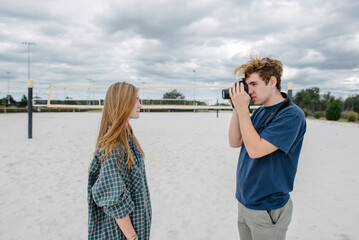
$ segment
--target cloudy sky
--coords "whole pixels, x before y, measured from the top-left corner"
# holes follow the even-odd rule
[[[37,43],[30,46],[30,76],[34,83],[34,95],[46,98],[49,84],[81,84],[108,85],[117,81],[126,81],[134,84],[155,85],[193,85],[195,77],[197,85],[231,85],[234,80],[232,72],[235,67],[247,61],[250,56],[272,56],[280,59],[285,64],[282,87],[286,91],[287,81],[294,82],[294,93],[314,86],[319,87],[322,93],[331,92],[333,96],[346,98],[350,95],[359,94],[359,1],[355,0],[328,1],[318,0],[285,1],[281,0],[256,0],[252,1],[236,0],[152,0],[148,1],[130,0],[64,0],[60,1],[20,0],[0,1],[0,97],[6,97],[9,82],[10,93],[17,99],[27,92],[28,66],[28,46],[22,42]]]

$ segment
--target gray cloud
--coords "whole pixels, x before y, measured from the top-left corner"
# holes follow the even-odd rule
[[[234,80],[232,72],[236,66],[248,60],[250,55],[273,56],[280,58],[285,65],[283,85],[290,81],[294,82],[295,91],[315,86],[319,87],[322,93],[329,91],[336,96],[346,97],[359,91],[359,32],[358,21],[359,3],[353,0],[335,1],[266,1],[262,0],[250,1],[213,0],[207,1],[173,1],[155,0],[148,2],[133,0],[115,1],[111,0],[101,1],[16,1],[6,2],[0,0],[0,49],[0,97],[7,94],[7,78],[10,71],[12,94],[19,99],[22,94],[26,94],[27,68],[27,47],[21,43],[25,41],[34,42],[38,45],[31,47],[31,77],[35,82],[35,92],[45,98],[49,84],[89,84],[91,78],[98,85],[103,84],[107,85],[115,81],[128,81],[136,84],[143,83],[151,85],[167,84],[180,85],[192,85],[194,76],[193,69],[196,69],[196,84],[231,84]]]

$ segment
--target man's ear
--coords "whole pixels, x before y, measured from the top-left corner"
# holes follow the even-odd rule
[[[277,82],[277,78],[275,76],[271,76],[269,82],[271,87],[276,87]]]

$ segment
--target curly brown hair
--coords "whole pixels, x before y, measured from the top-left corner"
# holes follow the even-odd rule
[[[268,57],[267,57],[260,59],[257,57],[252,58],[246,63],[241,65],[236,68],[235,67],[234,74],[235,76],[239,74],[244,74],[244,78],[246,79],[253,73],[258,73],[259,75],[264,81],[267,85],[272,75],[273,76],[276,77],[277,81],[276,87],[280,92],[281,90],[281,77],[283,69],[283,65],[281,61],[276,59],[272,59]]]

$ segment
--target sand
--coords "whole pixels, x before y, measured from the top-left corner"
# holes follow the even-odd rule
[[[33,139],[27,139],[27,114],[0,114],[0,239],[87,239],[87,171],[96,140],[101,114],[88,112],[86,113],[34,113]],[[220,113],[217,119],[215,113],[142,113],[140,120],[130,120],[146,154],[146,165],[153,209],[153,221],[151,239],[157,240],[168,239],[174,240],[193,239],[198,240],[239,239],[236,223],[237,205],[235,197],[235,178],[237,158],[240,149],[233,149],[228,146],[227,134],[231,113]],[[307,133],[304,142],[294,189],[291,195],[294,203],[294,211],[292,221],[287,234],[288,240],[306,240],[311,239],[340,240],[359,239],[359,211],[357,207],[359,200],[358,186],[359,148],[357,142],[359,134],[359,124],[354,124],[312,120],[308,120]]]

